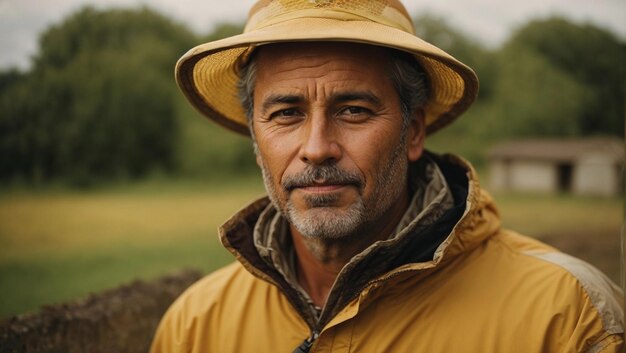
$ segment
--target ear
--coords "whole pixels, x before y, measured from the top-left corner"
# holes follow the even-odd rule
[[[408,160],[412,162],[418,160],[421,156],[423,152],[424,143],[425,135],[425,119],[423,111],[418,108],[415,118],[411,120],[408,127],[407,144],[407,154]]]

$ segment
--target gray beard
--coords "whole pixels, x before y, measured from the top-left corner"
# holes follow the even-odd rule
[[[288,221],[303,235],[308,238],[327,239],[339,239],[347,237],[357,232],[366,220],[366,209],[362,198],[360,197],[345,210],[339,210],[324,205],[329,204],[328,200],[324,200],[325,196],[313,196],[307,198],[306,202],[311,208],[303,212],[297,211],[290,199],[287,203],[287,208],[286,213],[283,213]]]
[[[369,224],[381,218],[399,198],[407,183],[407,177],[408,161],[402,158],[406,153],[406,137],[403,135],[400,142],[391,155],[386,165],[380,170],[375,182],[375,186],[372,199],[367,201],[362,198],[362,191],[364,187],[364,177],[341,170],[335,165],[327,165],[311,167],[298,175],[285,180],[281,185],[284,190],[289,190],[295,184],[310,182],[318,178],[336,181],[352,181],[359,180],[359,195],[356,201],[343,210],[332,207],[339,197],[335,195],[308,195],[305,199],[308,209],[304,211],[297,210],[291,199],[287,198],[286,204],[282,205],[279,201],[273,180],[262,159],[261,167],[264,183],[270,199],[284,217],[305,237],[323,240],[337,240],[357,236]]]

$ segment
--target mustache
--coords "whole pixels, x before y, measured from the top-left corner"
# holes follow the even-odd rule
[[[296,188],[323,184],[327,185],[334,184],[351,184],[360,188],[364,183],[363,179],[360,174],[356,172],[346,171],[339,168],[335,165],[322,165],[318,166],[308,166],[303,172],[283,178],[282,185],[286,190],[290,191]]]

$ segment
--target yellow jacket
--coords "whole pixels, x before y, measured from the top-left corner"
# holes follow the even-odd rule
[[[623,345],[623,307],[621,290],[592,266],[535,240],[500,228],[499,216],[491,198],[479,188],[472,168],[455,156],[437,158],[449,184],[464,184],[466,198],[459,219],[452,223],[429,260],[403,263],[382,274],[369,278],[361,285],[349,282],[344,296],[339,295],[337,309],[321,319],[321,327],[316,327],[289,285],[265,262],[260,261],[251,242],[251,234],[259,214],[268,203],[267,199],[258,200],[239,212],[220,229],[223,242],[236,256],[239,261],[209,275],[192,286],[171,306],[159,326],[152,347],[152,353],[294,352],[308,338],[316,335],[309,352],[474,352],[479,353],[620,352]]]

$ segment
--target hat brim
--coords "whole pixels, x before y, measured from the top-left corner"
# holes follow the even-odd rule
[[[286,21],[231,37],[197,46],[180,58],[176,66],[176,79],[179,86],[192,105],[204,115],[225,127],[240,134],[249,135],[246,117],[238,94],[239,66],[255,47],[280,42],[330,41],[359,43],[392,48],[413,54],[422,66],[428,77],[430,94],[424,109],[427,134],[431,134],[452,122],[472,104],[478,94],[478,79],[473,70],[440,49],[407,32],[370,21],[340,21],[335,19],[315,18],[300,18]]]

